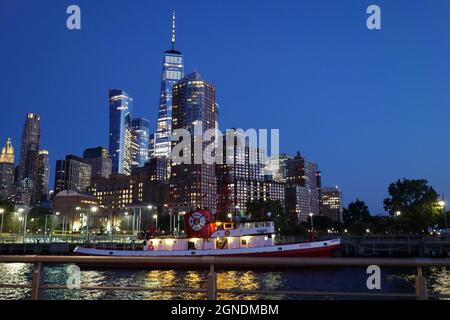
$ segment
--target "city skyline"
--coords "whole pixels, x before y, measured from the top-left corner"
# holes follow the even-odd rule
[[[224,73],[217,72],[218,68],[214,66],[210,69],[207,65],[212,66],[211,61],[207,59],[205,64],[199,57],[204,57],[200,48],[197,53],[195,46],[189,46],[190,41],[194,41],[195,35],[189,34],[186,28],[190,29],[189,24],[193,13],[180,4],[181,9],[177,7],[178,23],[182,25],[178,29],[181,35],[176,38],[180,43],[186,58],[186,73],[189,73],[192,69],[197,69],[216,85],[218,96],[217,100],[221,107],[220,123],[222,129],[230,127],[243,127],[244,129],[254,127],[280,128],[280,132],[281,152],[294,155],[295,151],[299,150],[309,159],[318,163],[321,169],[324,173],[325,181],[324,185],[337,184],[343,190],[345,203],[355,200],[357,197],[366,201],[374,213],[379,213],[382,200],[386,193],[388,184],[398,178],[426,178],[440,192],[446,192],[445,187],[446,175],[444,164],[448,160],[449,156],[446,152],[439,156],[440,160],[424,158],[424,155],[417,154],[418,160],[412,158],[411,162],[407,162],[402,158],[405,146],[399,146],[395,144],[390,144],[385,141],[389,137],[379,132],[370,132],[371,123],[367,123],[368,129],[356,123],[362,120],[377,122],[380,130],[385,124],[392,135],[396,135],[395,129],[400,131],[405,128],[404,122],[399,122],[395,123],[395,119],[402,119],[412,121],[419,119],[422,115],[423,110],[417,107],[418,105],[410,102],[408,106],[414,105],[417,109],[407,109],[404,105],[402,110],[397,114],[396,110],[383,110],[379,113],[375,111],[378,105],[376,102],[370,101],[370,97],[362,97],[364,94],[358,97],[359,102],[363,102],[367,98],[367,104],[372,106],[372,110],[368,107],[365,114],[358,109],[352,109],[353,111],[358,110],[361,112],[359,116],[354,117],[351,123],[356,127],[356,131],[363,135],[358,139],[355,137],[350,138],[351,131],[346,131],[347,139],[359,141],[359,143],[372,143],[373,150],[367,151],[363,146],[347,142],[347,148],[354,151],[349,153],[346,149],[341,149],[343,146],[336,141],[328,141],[327,138],[334,139],[341,137],[339,132],[336,136],[331,134],[336,131],[345,130],[338,126],[332,130],[328,127],[328,131],[322,127],[322,120],[330,125],[336,119],[327,119],[335,117],[342,120],[341,116],[336,114],[334,109],[329,109],[332,103],[326,101],[321,97],[317,97],[317,107],[310,110],[311,107],[303,106],[300,102],[298,108],[298,113],[294,113],[294,117],[298,116],[299,121],[306,124],[307,130],[298,132],[295,124],[290,120],[270,112],[270,104],[274,102],[279,103],[280,99],[273,100],[278,95],[274,92],[273,96],[267,95],[267,101],[262,108],[256,104],[250,107],[250,111],[240,112],[242,108],[236,107],[234,93],[228,85],[224,85],[224,81],[231,82],[235,80],[232,70],[227,72],[224,68],[220,71]],[[90,115],[86,115],[80,110],[69,109],[63,112],[76,117],[82,116],[91,118],[86,120],[87,124],[97,123],[97,127],[89,129],[89,124],[83,130],[79,130],[76,135],[65,131],[65,126],[70,125],[66,123],[56,125],[56,129],[66,133],[62,135],[51,137],[52,133],[51,129],[44,129],[55,126],[57,122],[53,116],[48,116],[48,111],[45,106],[39,104],[35,107],[27,107],[25,113],[21,111],[17,111],[11,112],[11,117],[15,119],[18,118],[22,120],[14,124],[7,124],[5,120],[1,120],[2,128],[0,135],[0,140],[5,141],[10,135],[13,139],[13,145],[17,151],[20,147],[20,133],[23,123],[23,117],[26,112],[33,112],[41,116],[41,124],[43,132],[41,146],[49,151],[51,160],[50,164],[53,175],[56,160],[64,158],[65,155],[72,154],[80,155],[84,149],[100,145],[107,147],[108,143],[103,128],[107,128],[108,120],[107,112],[108,108],[107,98],[105,92],[108,88],[100,86],[96,88],[88,95],[96,99],[84,101],[89,105],[102,98],[102,103],[97,106],[101,113]],[[150,28],[144,32],[140,29],[138,34],[149,34],[156,37],[156,39],[167,39],[164,41],[153,42],[159,47],[149,49],[148,46],[143,45],[139,57],[146,60],[145,65],[151,67],[152,73],[148,70],[140,70],[135,73],[140,74],[150,74],[151,82],[154,83],[158,82],[160,71],[154,73],[154,70],[160,68],[160,58],[161,54],[164,50],[159,50],[161,47],[167,49],[167,45],[170,39],[170,32],[169,23],[172,12],[172,8],[162,7],[158,9],[162,17],[155,22],[153,30]],[[144,82],[134,86],[130,79],[124,80],[122,84],[116,79],[116,83],[114,87],[118,87],[128,92],[135,100],[136,114],[150,119],[150,129],[152,133],[156,127],[157,103],[159,89],[154,90],[155,85],[152,85],[150,90]],[[365,49],[369,48],[376,49],[377,44],[382,41],[382,36],[369,34],[367,30],[363,30],[363,26],[364,16],[361,9],[361,33],[366,33],[365,36],[375,42],[373,47],[364,41]],[[434,131],[442,134],[440,139],[435,132],[436,138],[442,144],[449,133],[439,131],[439,124],[442,119],[435,114],[436,127],[429,125],[427,132]],[[61,92],[52,94],[55,103],[61,99],[74,98],[73,94],[69,93],[70,85],[68,85]],[[270,92],[270,87],[273,83],[273,79],[263,83],[258,79],[252,79],[257,83],[256,88],[258,88],[263,92]],[[409,158],[413,157],[418,150],[424,152],[429,149],[427,145],[412,146],[409,142],[410,152],[406,154]],[[329,82],[333,79],[336,81],[339,77],[339,70],[335,72],[326,72],[322,69],[316,76],[320,74],[330,77]],[[235,65],[239,68],[258,64],[258,58],[253,61],[237,61]],[[339,91],[331,86],[325,86],[325,92],[337,94],[338,100],[345,101],[345,98],[339,96]],[[374,100],[380,99],[381,103],[387,101],[388,105],[392,105],[392,100],[387,99],[386,96],[390,95],[392,91],[388,90],[381,94],[386,100],[383,100],[375,95]],[[364,88],[360,85],[359,89],[363,89],[364,93],[370,93],[374,84],[373,80],[365,79],[369,81]],[[270,78],[272,74],[284,74],[284,72],[272,69],[271,65],[267,63],[266,68],[275,72],[273,73],[260,71],[265,74]],[[375,151],[384,151],[385,156],[385,160],[380,163],[380,158],[371,159],[373,158]],[[242,85],[244,89],[255,88],[255,83],[254,85],[243,80]],[[61,36],[73,37],[77,38],[89,33],[82,30],[80,34],[74,36],[69,33]],[[372,142],[377,141],[376,137],[380,133],[379,141],[384,141],[386,149]],[[354,84],[354,81],[362,75],[357,74],[353,74],[354,79],[347,79],[347,84]],[[261,119],[255,115],[260,115],[259,110],[271,113],[269,117],[262,115]],[[370,174],[376,164],[380,170],[376,176]],[[399,166],[405,166],[404,170],[391,171],[385,169],[390,169]],[[294,111],[286,106],[285,108],[284,103],[279,108],[285,112]],[[132,65],[137,68],[137,64],[132,63],[131,60],[124,65],[117,68],[121,68]],[[423,133],[421,138],[424,141],[430,138],[430,134]],[[288,100],[294,98],[296,93],[292,92],[287,94]],[[116,78],[126,77],[125,73],[117,72]],[[366,155],[371,161],[361,156],[361,150],[366,150]],[[396,125],[390,127],[389,122],[383,123],[385,119],[393,121]],[[448,96],[443,96],[438,102],[442,103],[448,100]],[[71,136],[71,143],[65,144],[63,139]],[[238,105],[244,105],[248,100],[240,94],[243,99]],[[233,41],[238,45],[244,45],[238,41],[243,39],[239,37]],[[342,152],[344,160],[336,156],[336,152]],[[148,58],[150,51],[152,57],[159,54],[159,59]],[[368,62],[377,65],[373,60],[370,60],[371,54],[368,54]],[[313,82],[320,88],[321,82],[313,79]],[[131,28],[125,28],[127,33],[131,33],[135,31]],[[402,97],[393,99],[393,101],[402,101],[406,98]],[[423,168],[416,167],[423,164],[425,160],[429,161],[427,165],[423,165]],[[406,127],[415,128],[414,124],[408,123]],[[343,84],[336,85],[339,89],[344,90]],[[349,110],[342,110],[344,115],[348,115]],[[297,137],[288,137],[297,131]],[[405,75],[411,77],[416,73],[412,72]],[[144,91],[147,98],[143,101],[142,96]],[[357,11],[358,9],[348,5],[347,10],[351,8]],[[310,125],[306,119],[302,121],[302,116],[311,121]],[[437,171],[433,173],[426,168],[431,168]],[[389,7],[398,10],[397,6],[391,5]],[[135,9],[129,12],[131,16],[135,13]],[[423,121],[431,121],[431,118],[424,118]],[[300,66],[305,67],[304,62],[299,62]],[[363,69],[363,73],[367,72],[369,75],[371,68],[367,71]],[[371,191],[375,192],[377,196],[370,195]],[[378,81],[384,81],[377,74]],[[432,111],[436,111],[440,108],[436,106]],[[316,131],[316,136],[308,131]],[[365,177],[362,182],[357,180],[362,177]],[[391,155],[400,155],[400,159]],[[89,6],[81,1],[82,6]],[[313,50],[306,53],[313,55]],[[89,72],[96,73],[96,68]],[[439,145],[439,142],[434,142],[434,146]],[[56,111],[53,106],[48,109]],[[391,63],[394,61],[387,61],[385,57],[385,62]],[[292,89],[292,85],[284,84]],[[93,82],[85,79],[88,84]],[[262,8],[261,13],[267,13]],[[232,40],[227,43],[232,46]],[[402,67],[407,67],[405,61]],[[412,95],[413,100],[418,96]],[[84,84],[77,84],[85,88]],[[443,174],[437,178],[436,174]],[[92,81],[97,81],[100,79],[96,78]],[[296,83],[296,78],[291,81]],[[367,162],[362,164],[357,161]],[[49,181],[54,181],[52,176]],[[282,14],[288,14],[284,10]],[[304,37],[306,31],[302,31]],[[326,41],[332,41],[328,37]],[[6,59],[2,59],[2,65]],[[1,86],[5,89],[5,83]],[[255,55],[260,52],[254,51]],[[394,149],[396,146],[400,151]],[[82,41],[79,38],[75,41]],[[258,11],[253,15],[258,15]],[[339,53],[338,51],[337,55],[340,59]],[[428,101],[424,99],[424,104]],[[236,117],[235,112],[239,112]],[[250,43],[249,48],[253,47]],[[0,57],[6,54],[2,53]],[[359,190],[355,191],[358,186]],[[118,10],[113,8],[110,10]],[[409,80],[405,77],[405,81]],[[245,74],[243,79],[246,79]],[[395,116],[391,118],[388,116]],[[318,132],[322,130],[325,132]],[[415,171],[412,169],[419,169]],[[391,77],[395,78],[392,74]]]

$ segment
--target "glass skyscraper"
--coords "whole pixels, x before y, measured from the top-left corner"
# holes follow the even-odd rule
[[[183,57],[182,52],[175,50],[175,14],[174,12],[172,23],[172,48],[164,53],[160,99],[156,133],[155,137],[154,152],[154,157],[169,157],[171,149],[172,115],[172,91],[173,85],[183,78],[184,74]]]
[[[148,160],[149,152],[148,147],[149,149],[149,120],[142,118],[132,119],[132,137],[133,143],[132,141],[133,147],[133,167],[143,167]]]
[[[109,130],[109,154],[112,161],[112,172],[125,174],[129,175],[131,173],[132,161],[132,125],[131,116],[133,104],[133,99],[124,90],[112,89],[109,92],[110,125]]]

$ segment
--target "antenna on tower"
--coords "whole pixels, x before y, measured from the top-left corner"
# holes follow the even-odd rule
[[[172,50],[176,49],[175,48],[176,34],[176,15],[175,11],[173,11],[172,24],[172,36],[171,40],[172,46]]]

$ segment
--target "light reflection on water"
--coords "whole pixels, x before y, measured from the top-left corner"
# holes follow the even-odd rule
[[[367,292],[366,281],[368,276],[363,268],[317,268],[313,269],[258,271],[236,270],[217,270],[217,285],[219,289],[238,290],[273,290],[344,291]],[[148,288],[182,288],[205,289],[208,270],[197,270],[191,271],[183,270],[127,269],[83,269],[81,275],[82,284],[90,286],[136,286]],[[141,300],[184,299],[206,299],[206,293],[186,292],[188,293],[169,292],[76,290],[63,289],[65,290],[45,290],[41,298],[54,300],[61,299],[80,300],[107,300],[111,299],[120,300],[134,299]],[[414,293],[414,270],[387,268],[382,270],[382,292]],[[31,275],[34,268],[32,264],[15,264],[0,264],[0,283],[26,284],[31,282]],[[430,268],[423,271],[427,278],[430,291],[434,293],[450,293],[450,274],[448,269],[442,268]],[[257,294],[218,293],[218,299],[252,300],[257,299],[301,299],[307,297],[293,296],[286,296],[282,294],[263,295]],[[66,269],[68,265],[45,266],[44,271],[46,284],[65,284],[68,277]],[[21,299],[28,299],[30,295],[30,289],[12,289],[0,288],[0,300]]]

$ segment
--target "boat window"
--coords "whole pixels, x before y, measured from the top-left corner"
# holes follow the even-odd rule
[[[246,245],[247,243],[248,242],[244,239],[241,241],[242,245]]]
[[[232,229],[233,228],[233,224],[231,223],[225,223],[224,226],[225,231],[227,229]]]

